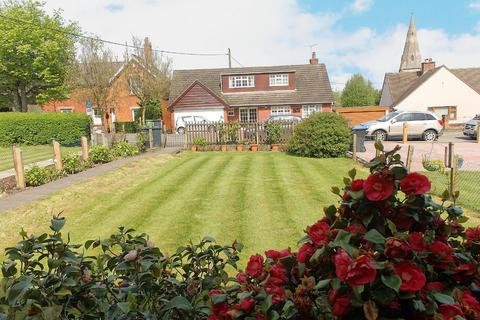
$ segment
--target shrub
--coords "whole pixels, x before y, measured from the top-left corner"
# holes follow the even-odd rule
[[[140,125],[136,122],[115,122],[115,131],[118,132],[123,132],[123,128],[125,128],[125,133],[138,133],[140,130]]]
[[[110,150],[110,149],[105,146],[101,145],[95,145],[90,149],[89,153],[89,157],[92,162],[96,164],[101,163],[106,163],[111,161],[112,160],[112,156]]]
[[[122,141],[118,141],[113,145],[110,151],[113,158],[122,158],[131,156],[135,155],[139,153],[139,151],[136,145],[131,145],[126,142]]]
[[[324,158],[335,157],[344,157],[351,144],[351,133],[346,119],[335,113],[329,111],[324,113],[316,113],[295,126],[294,132],[288,141],[286,148],[287,152],[300,156]]]
[[[270,144],[277,144],[280,142],[281,136],[282,124],[278,121],[273,121],[266,124],[266,134],[267,142]]]
[[[241,243],[225,246],[217,245],[213,239],[206,237],[198,243],[191,243],[177,249],[173,255],[166,256],[151,242],[145,234],[136,235],[132,229],[119,228],[118,232],[106,239],[86,241],[83,246],[70,243],[69,237],[63,237],[62,228],[66,220],[57,216],[52,219],[50,228],[52,232],[36,236],[29,236],[22,230],[21,235],[22,239],[17,246],[6,249],[7,261],[2,264],[2,280],[0,284],[0,319],[186,319],[207,319],[209,313],[208,302],[208,292],[218,288],[230,280],[225,270],[236,268]]]
[[[193,144],[199,146],[206,146],[208,143],[206,138],[202,137],[197,137],[193,139]]]
[[[139,152],[145,152],[147,148],[147,141],[148,141],[146,133],[140,132],[136,134],[136,145]]]
[[[53,167],[41,167],[34,165],[30,169],[26,171],[25,175],[26,185],[34,187],[39,186],[52,181],[59,179],[62,175],[60,171],[57,170]]]
[[[79,144],[81,136],[88,136],[90,129],[90,119],[87,115],[79,113],[26,113],[11,112],[7,113],[0,113],[0,146],[10,146],[13,144],[38,145],[43,144],[49,144],[52,140],[56,140],[63,145],[70,145]]]

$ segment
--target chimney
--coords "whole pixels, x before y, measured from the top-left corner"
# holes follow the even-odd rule
[[[318,58],[316,56],[316,52],[312,52],[312,56],[310,60],[309,61],[311,65],[318,65]]]
[[[421,73],[422,75],[431,70],[434,70],[435,68],[435,61],[432,60],[432,58],[428,58],[430,59],[425,59],[425,61],[421,63]]]
[[[151,42],[150,42],[148,37],[147,36],[144,40],[144,53],[145,63],[148,65],[152,65],[153,63],[153,55]]]

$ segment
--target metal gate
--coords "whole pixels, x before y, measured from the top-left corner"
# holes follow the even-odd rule
[[[185,143],[186,135],[184,134],[165,134],[164,147],[181,147],[181,148],[185,147]]]

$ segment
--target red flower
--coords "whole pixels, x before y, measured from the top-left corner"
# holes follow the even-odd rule
[[[267,293],[272,296],[272,301],[274,304],[283,302],[286,298],[286,294],[284,288],[266,283],[264,287]]]
[[[458,266],[453,270],[455,274],[451,276],[457,281],[461,282],[466,281],[467,281],[467,278],[473,276],[477,272],[477,268],[475,264],[473,263],[465,263],[467,264],[462,264]]]
[[[367,233],[367,231],[363,225],[358,223],[354,224],[353,224],[347,227],[346,230],[347,231],[352,234],[363,234]]]
[[[411,250],[410,246],[406,240],[397,238],[396,238],[391,237],[386,239],[385,244],[385,248],[384,253],[386,257],[391,258],[395,258],[404,259],[408,256],[410,255],[410,250]]]
[[[423,240],[423,234],[419,232],[411,232],[409,235],[409,239],[410,247],[415,251],[420,252],[425,250],[425,244]]]
[[[350,300],[348,296],[343,296],[335,300],[333,305],[332,312],[336,317],[341,318],[345,316],[349,313],[351,309],[351,305]]]
[[[431,187],[431,183],[427,177],[418,173],[414,172],[410,173],[400,181],[399,186],[401,191],[408,195],[420,195],[425,193],[429,191]]]
[[[228,306],[226,302],[222,302],[217,304],[214,304],[212,300],[212,307],[213,315],[216,316],[218,316],[216,318],[214,317],[211,319],[222,319],[218,317],[219,316],[223,317],[227,315],[228,310]],[[220,290],[210,290],[208,294],[208,295],[210,298],[214,295],[219,295],[224,293]]]
[[[264,260],[262,256],[257,254],[250,257],[249,261],[246,268],[246,271],[250,276],[255,277],[261,274],[262,273]]]
[[[407,262],[401,262],[394,265],[394,272],[400,277],[402,282],[400,288],[401,291],[412,293],[420,290],[424,287],[426,282],[426,278],[421,269],[415,265],[411,263]]]
[[[364,186],[364,192],[367,199],[371,201],[380,201],[388,199],[392,195],[394,188],[392,181],[387,180],[383,176],[378,173],[370,175],[364,183],[363,188]]]
[[[300,263],[306,263],[311,257],[314,254],[315,250],[315,249],[311,243],[306,243],[301,246],[297,254],[297,261]]]
[[[453,250],[451,246],[447,244],[440,241],[434,241],[428,246],[428,250],[431,252],[430,259],[433,264],[440,268],[447,269],[450,263],[454,261],[453,254]]]
[[[356,179],[351,182],[351,189],[354,193],[355,192],[362,190],[364,185],[364,180],[362,179]]]
[[[472,228],[467,228],[465,234],[466,232],[466,237],[468,241],[475,242],[479,242],[480,240],[480,227],[476,227]]]
[[[468,319],[480,319],[480,304],[476,298],[472,296],[470,292],[469,291],[465,291],[462,296],[461,300],[461,304],[465,313],[466,314]]]
[[[236,277],[237,281],[241,283],[245,283],[247,281],[247,277],[246,273],[242,272],[241,272],[236,275]]]
[[[442,304],[438,309],[438,313],[442,315],[443,319],[444,320],[454,320],[458,319],[457,316],[463,317],[464,315],[463,311],[462,310],[458,304]]]
[[[369,257],[362,255],[353,260],[345,251],[341,250],[334,257],[334,263],[336,267],[336,274],[341,280],[346,281],[349,285],[353,286],[357,286],[370,283],[374,281],[376,277],[377,272],[372,263]]]
[[[272,266],[272,268],[270,272],[270,276],[268,280],[268,282],[274,285],[279,286],[284,285],[287,281],[286,271],[283,267],[283,266],[278,263],[276,263],[276,264]]]
[[[321,221],[320,221],[309,227],[307,229],[307,233],[310,238],[314,243],[315,245],[320,246],[321,246],[329,242],[329,238],[328,233],[330,229],[330,225],[328,223]]]
[[[255,304],[255,300],[249,297],[247,298],[246,298],[241,301],[240,300],[239,308],[242,310],[247,312],[252,310],[252,309]]]
[[[289,248],[278,251],[276,250],[269,250],[265,251],[265,253],[266,257],[272,259],[272,260],[276,260],[284,258],[292,255],[290,249],[291,248]]]

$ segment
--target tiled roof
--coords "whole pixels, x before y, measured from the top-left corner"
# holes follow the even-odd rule
[[[326,68],[324,64],[313,65],[307,64],[305,65],[296,65],[238,68],[202,69],[186,70],[177,70],[173,72],[169,101],[171,103],[196,80],[198,80],[231,106],[252,105],[271,105],[292,104],[315,103],[333,103],[333,96]],[[289,72],[294,71],[296,79],[296,90],[247,92],[222,94],[221,89],[221,75]]]

